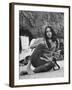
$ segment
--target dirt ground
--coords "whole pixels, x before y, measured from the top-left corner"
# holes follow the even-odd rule
[[[57,61],[57,62],[60,66],[60,70],[54,71],[53,70],[46,72],[39,73],[35,73],[31,75],[20,75],[20,77],[18,78],[23,79],[29,79],[42,78],[49,78],[62,77],[64,76],[64,61],[63,60],[61,61]],[[24,66],[20,66],[20,72],[24,71],[25,69],[25,67]]]

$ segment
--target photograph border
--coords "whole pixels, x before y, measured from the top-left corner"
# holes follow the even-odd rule
[[[23,87],[36,86],[40,86],[51,85],[55,85],[66,84],[70,84],[70,6],[58,5],[54,5],[40,4],[26,3],[21,3],[11,2],[13,3],[9,3],[9,86],[12,87]],[[14,5],[24,5],[33,6],[37,6],[50,7],[55,7],[64,8],[68,8],[69,10],[69,18],[68,16],[69,20],[69,53],[68,51],[69,55],[69,74],[68,72],[69,75],[68,80],[69,78],[68,82],[63,82],[65,83],[61,82],[63,83],[50,83],[38,84],[30,85],[32,84],[28,85],[14,85],[14,17],[15,19],[14,14]]]

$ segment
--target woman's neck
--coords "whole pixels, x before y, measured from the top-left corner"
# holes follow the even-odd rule
[[[50,42],[52,42],[52,39],[47,40]]]

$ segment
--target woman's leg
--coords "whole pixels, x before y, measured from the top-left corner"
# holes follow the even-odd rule
[[[43,60],[40,60],[40,58],[44,52],[45,46],[46,45],[40,44],[35,48],[35,49],[31,56],[31,62],[34,67],[37,67],[45,64],[47,62]]]
[[[54,67],[54,62],[53,64],[50,60],[49,62],[36,68],[34,71],[34,73],[37,73],[49,71]]]

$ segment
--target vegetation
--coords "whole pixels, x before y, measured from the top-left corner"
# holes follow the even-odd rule
[[[43,36],[44,32],[46,26],[48,25],[52,26],[52,27],[57,34],[60,39],[60,37],[63,38],[64,34],[63,36],[64,32],[64,13],[60,13],[59,11],[59,13],[55,12],[46,12],[32,11],[20,11],[19,14],[19,19],[20,31],[21,29],[26,30],[26,29],[30,31],[34,37],[39,37]]]

